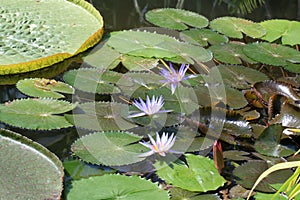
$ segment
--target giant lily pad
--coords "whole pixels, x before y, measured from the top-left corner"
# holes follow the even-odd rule
[[[296,21],[292,21],[283,19],[275,19],[271,20],[267,20],[259,23],[267,29],[266,35],[263,36],[262,39],[272,42],[280,38],[281,38],[281,40],[282,44],[293,45],[300,44],[300,39],[298,36],[298,34],[300,30],[300,22]]]
[[[0,20],[0,31],[1,43],[0,52],[2,55],[0,59],[0,74],[10,74],[30,71],[49,66],[81,52],[92,46],[101,39],[103,31],[103,21],[101,16],[98,11],[85,1],[81,0],[52,0],[44,1],[26,0],[6,1],[2,0],[0,11],[1,15]]]
[[[145,16],[147,21],[148,21],[158,26],[177,30],[184,30],[189,28],[189,26],[198,28],[202,28],[207,26],[208,24],[208,19],[205,17],[196,13],[180,9],[166,8],[168,9],[155,9],[147,12]]]
[[[90,163],[97,164],[102,164],[110,166],[116,166],[125,165],[138,162],[144,160],[144,157],[139,157],[139,153],[140,154],[149,149],[139,144],[131,144],[140,140],[141,140],[141,137],[128,132],[122,132],[116,131],[114,132],[96,132],[92,134],[87,135],[80,138],[73,144],[71,148],[74,153],[83,160]]]
[[[168,165],[160,163],[156,163],[155,166],[158,169],[157,174],[168,183],[174,186],[191,191],[205,192],[210,190],[214,190],[221,186],[226,182],[224,178],[220,176],[217,170],[214,165],[214,162],[208,158],[202,156],[198,156],[190,154],[186,155],[187,164],[179,163],[181,164],[173,163]]]
[[[1,198],[18,200],[25,199],[60,199],[61,193],[63,186],[62,182],[64,174],[62,165],[58,158],[52,153],[42,146],[16,133],[6,130],[0,129],[0,147],[1,145],[0,157],[1,161],[0,166],[0,174],[1,178],[0,183],[0,190]]]
[[[52,129],[56,129],[65,128],[73,125],[67,121],[64,116],[58,115],[67,112],[73,109],[76,105],[70,103],[66,101],[62,101],[49,99],[20,99],[22,100],[17,100],[0,105],[0,121],[1,121],[10,125],[23,128],[32,129],[48,130]]]
[[[266,31],[264,27],[257,23],[252,22],[252,21],[240,18],[232,17],[221,17],[216,19],[215,19],[210,22],[210,28],[232,38],[239,38],[239,39],[243,38],[243,33],[253,38],[259,38],[265,35]]]
[[[87,199],[91,200],[108,199],[141,200],[139,199],[147,200],[151,200],[155,199],[164,200],[168,200],[169,196],[167,191],[160,188],[156,184],[136,176],[127,176],[119,175],[113,174],[115,175],[108,175],[93,177],[72,182],[72,186],[67,196],[69,200],[78,200]]]

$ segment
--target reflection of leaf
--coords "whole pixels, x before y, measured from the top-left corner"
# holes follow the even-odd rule
[[[228,43],[230,44],[214,45],[209,48],[209,50],[211,50],[213,52],[214,58],[221,62],[225,63],[234,64],[242,64],[242,61],[245,61],[252,64],[256,62],[248,57],[243,53],[243,47],[244,45],[235,44],[233,43]]]
[[[64,128],[72,126],[63,116],[57,115],[71,110],[76,106],[66,101],[62,101],[49,99],[22,99],[20,100],[16,100],[10,103],[0,105],[0,121],[1,121],[10,125],[30,129],[37,129],[44,130],[57,129]]]
[[[156,163],[155,166],[158,169],[157,174],[168,183],[173,185],[173,186],[177,187],[191,191],[196,191],[205,192],[210,190],[214,190],[220,187],[226,182],[224,178],[220,176],[217,170],[214,165],[214,162],[208,158],[202,156],[198,156],[191,154],[186,154],[187,165],[174,163],[168,165],[159,163]]]
[[[299,32],[300,30],[300,22],[296,21],[292,21],[283,19],[274,19],[270,20],[267,20],[259,23],[264,27],[265,27],[267,31],[266,34],[260,39],[268,40],[266,41],[272,42],[280,38],[281,38],[282,44],[287,45],[292,45],[300,44]]]
[[[168,8],[166,9],[155,9],[147,12],[145,16],[147,21],[148,21],[158,26],[177,30],[184,30],[189,28],[188,26],[199,28],[207,27],[208,23],[208,19],[203,16],[196,13],[184,10],[178,9]]]
[[[238,184],[239,184],[248,189],[252,188],[252,187],[257,179],[268,167],[267,163],[264,161],[256,160],[252,160],[234,169],[233,173],[237,178],[236,180]],[[281,170],[271,174],[262,181],[260,183],[256,188],[256,190],[264,192],[275,192],[276,190],[271,187],[270,184],[279,183],[283,183],[288,177],[292,175],[292,171],[290,170]]]
[[[115,166],[126,165],[144,160],[145,158],[138,157],[138,155],[148,150],[148,149],[143,146],[139,144],[131,144],[138,141],[142,138],[141,137],[128,132],[122,132],[118,131],[116,132],[96,132],[82,137],[75,141],[72,145],[71,150],[79,157],[86,162],[94,164],[103,164],[109,166]]]
[[[0,190],[1,198],[18,200],[27,199],[59,199],[60,197],[63,186],[62,182],[64,174],[62,165],[58,158],[52,153],[42,146],[18,134],[2,129],[0,132],[0,144],[1,148],[0,155],[1,162],[0,163],[0,169],[1,185]]]
[[[280,144],[280,139],[282,134],[283,128],[281,125],[277,124],[278,125],[272,125],[266,128],[256,141],[254,146],[256,150],[260,153],[264,155],[276,157],[282,157],[290,155],[295,152],[295,151],[288,147]]]
[[[228,38],[216,32],[209,29],[190,29],[192,30],[182,31],[180,34],[180,38],[189,43],[202,46],[206,46],[209,44],[215,45],[218,44],[223,44],[228,42]]]
[[[137,176],[126,176],[114,174],[115,175],[108,175],[93,177],[86,179],[81,179],[77,181],[72,181],[72,187],[67,195],[67,199],[72,200],[80,200],[87,199],[91,200],[108,199],[126,199],[137,200],[141,199],[146,200],[151,200],[155,199],[160,200],[169,200],[168,192],[160,188],[155,184],[150,181],[148,181]]]
[[[259,24],[246,19],[231,17],[222,17],[214,19],[210,23],[210,28],[223,34],[229,37],[235,38],[239,38],[239,39],[243,38],[243,33],[253,38],[259,38],[263,36],[266,32],[265,28]]]
[[[73,94],[74,93],[74,89],[69,85],[65,83],[58,81],[41,78],[34,78],[32,79],[26,79],[18,81],[16,85],[17,88],[23,93],[29,96],[36,97],[43,97],[60,98],[64,98],[64,95],[60,94],[61,93]]]

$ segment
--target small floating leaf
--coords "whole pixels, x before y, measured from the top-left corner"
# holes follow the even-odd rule
[[[108,175],[93,177],[72,182],[72,186],[67,196],[69,200],[78,200],[87,199],[91,200],[108,199],[113,199],[136,200],[142,199],[145,200],[151,200],[155,199],[160,200],[168,200],[169,196],[167,191],[160,188],[156,184],[141,178],[137,176],[128,176],[113,174],[115,175]]]
[[[280,38],[283,45],[292,45],[300,44],[300,39],[298,36],[298,34],[300,30],[300,22],[282,19],[274,19],[270,20],[267,20],[259,23],[267,30],[266,34],[260,39],[268,40],[266,41],[272,42]]]
[[[78,110],[74,110],[73,115],[65,114],[66,118],[70,121],[76,126],[82,128],[99,131],[116,130],[123,130],[130,129],[136,127],[136,125],[126,120],[121,116],[120,111],[127,111],[129,107],[125,104],[110,102],[89,102],[91,103],[78,104]]]
[[[17,88],[23,93],[29,96],[36,97],[43,97],[60,98],[64,98],[64,95],[60,94],[61,93],[73,94],[74,92],[74,88],[67,84],[62,82],[48,79],[40,78],[33,78],[31,79],[26,79],[18,81],[16,85]]]
[[[180,163],[182,164],[173,163],[168,165],[159,163],[156,163],[155,166],[158,169],[157,174],[168,183],[173,185],[173,186],[177,187],[191,191],[195,191],[204,192],[211,190],[215,190],[221,186],[226,182],[224,178],[220,176],[217,170],[214,165],[213,161],[206,157],[193,155],[191,154],[186,154],[187,165]]]
[[[103,31],[103,19],[97,10],[88,3],[82,0],[48,0],[50,1],[15,0],[14,2],[8,1],[1,1],[0,14],[1,37],[0,54],[2,55],[0,59],[0,74],[10,74],[26,72],[52,65],[81,52],[94,45],[101,39]]]
[[[272,125],[266,128],[256,141],[254,146],[256,150],[260,153],[264,155],[275,157],[281,157],[288,156],[296,152],[292,149],[286,146],[280,144],[280,139],[283,131],[283,127],[281,125],[277,124],[276,125]]]
[[[81,68],[77,70],[71,70],[67,71],[64,75],[64,80],[71,85],[77,89],[87,92],[102,94],[109,94],[118,93],[121,91],[115,85],[120,79],[122,76],[122,74],[112,71],[108,70],[104,70],[85,68]]]
[[[188,30],[180,32],[180,38],[189,43],[202,46],[206,46],[209,44],[214,45],[219,44],[223,44],[228,42],[228,38],[227,37],[209,29],[190,29],[192,30]]]
[[[237,44],[233,43],[228,43],[230,44],[214,45],[208,48],[213,52],[213,54],[215,59],[221,62],[231,64],[242,64],[242,61],[244,61],[252,64],[257,62],[248,57],[243,53],[243,49],[244,45]]]
[[[141,137],[128,132],[121,132],[117,131],[115,132],[96,132],[82,137],[75,141],[72,145],[71,150],[79,157],[86,162],[94,164],[103,164],[109,166],[115,166],[126,165],[144,160],[144,157],[137,157],[144,151],[149,150],[143,146],[139,144],[131,144],[140,141]]]
[[[72,104],[66,101],[55,100],[49,99],[20,99],[22,100],[17,100],[0,105],[0,121],[1,121],[10,125],[22,128],[33,129],[45,130],[56,129],[64,128],[72,126],[63,116],[57,115],[67,112],[71,110],[75,107],[75,104]]]
[[[0,184],[0,190],[1,198],[19,200],[26,199],[60,199],[62,188],[63,190],[63,185],[62,181],[64,176],[63,167],[59,159],[51,152],[39,144],[25,137],[11,131],[0,129],[0,144],[1,148],[0,155],[1,162],[0,163],[0,175],[1,179]]]
[[[229,37],[235,38],[239,38],[239,39],[243,38],[243,33],[253,38],[259,38],[265,35],[266,31],[264,27],[257,23],[245,19],[233,17],[221,17],[216,19],[215,19],[210,22],[210,28],[223,34]]]
[[[167,8],[165,9],[156,9],[148,11],[145,16],[147,21],[148,21],[158,26],[177,30],[184,30],[189,28],[189,26],[198,28],[202,28],[207,26],[208,24],[208,19],[203,16],[193,12],[179,9]]]

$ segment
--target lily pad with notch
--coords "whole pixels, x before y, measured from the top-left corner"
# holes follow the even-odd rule
[[[63,167],[61,161],[51,152],[41,145],[21,135],[11,131],[0,129],[0,143],[1,147],[0,156],[1,161],[0,165],[1,169],[0,174],[1,178],[0,185],[0,190],[1,196],[7,199],[21,200],[22,199],[32,199],[33,197],[36,199],[60,199],[61,193],[63,189],[63,182],[62,182],[64,175]]]
[[[21,99],[10,102],[5,103],[0,105],[0,121],[8,124],[12,126],[29,129],[46,130],[65,128],[73,126],[73,124],[69,123],[64,116],[60,115],[67,112],[75,108],[77,104],[73,104],[66,101],[49,99],[48,98],[36,99],[29,99]]]
[[[208,19],[205,17],[194,12],[189,11],[180,9],[166,8],[162,8],[164,9],[154,9],[149,11],[145,14],[146,20],[158,26],[171,29],[178,30],[185,30],[189,28],[189,26],[191,27],[202,28],[207,26],[208,24]]]
[[[233,38],[237,38],[239,39],[243,38],[243,34],[245,34],[250,37],[255,38],[259,38],[266,34],[266,29],[261,25],[252,21],[248,20],[242,18],[230,17],[225,16],[225,17],[216,18],[210,22],[210,28],[229,37]]]

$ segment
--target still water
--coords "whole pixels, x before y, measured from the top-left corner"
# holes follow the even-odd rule
[[[144,20],[144,14],[149,10],[156,8],[170,7],[173,8],[180,8],[196,12],[206,17],[211,20],[218,17],[225,16],[235,16],[250,19],[257,22],[269,19],[282,18],[280,19],[300,20],[300,0],[287,0],[283,1],[279,0],[265,0],[265,3],[248,14],[244,14],[240,13],[237,7],[233,6],[229,0],[148,0],[87,0],[95,6],[100,12],[104,19],[105,25],[105,32],[135,28],[151,26],[152,25]],[[69,146],[77,136],[76,131],[74,128],[52,131],[31,131],[10,127],[0,123],[0,128],[8,128],[24,135],[40,143],[56,154],[61,158],[66,157],[69,153]],[[0,76],[0,104],[18,98],[26,97],[19,92],[14,85],[9,85],[5,82],[3,77]],[[62,74],[56,75],[55,79],[61,80]],[[46,78],[52,78],[51,75]],[[62,72],[67,69],[63,69]]]

